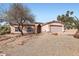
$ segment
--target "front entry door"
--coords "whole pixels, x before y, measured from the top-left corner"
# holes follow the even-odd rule
[[[37,33],[41,33],[41,26],[40,23],[37,27]]]

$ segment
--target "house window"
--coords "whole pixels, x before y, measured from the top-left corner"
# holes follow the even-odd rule
[[[28,27],[27,30],[27,32],[33,32],[33,28],[32,27]]]
[[[15,27],[15,31],[18,32],[19,31],[18,27]]]

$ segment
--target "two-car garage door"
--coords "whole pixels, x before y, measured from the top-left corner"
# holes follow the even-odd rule
[[[50,26],[50,31],[53,32],[62,32],[62,26]]]

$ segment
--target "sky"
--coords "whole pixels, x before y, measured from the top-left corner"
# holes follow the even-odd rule
[[[28,7],[33,15],[35,16],[35,20],[38,22],[45,22],[43,23],[55,20],[57,20],[57,16],[60,15],[65,14],[67,10],[72,11],[74,12],[74,16],[77,16],[79,19],[79,4],[77,3],[27,3],[23,4],[24,7]],[[1,12],[2,11],[9,10],[10,6],[10,4],[8,3],[2,3],[4,4],[0,4],[0,14]]]

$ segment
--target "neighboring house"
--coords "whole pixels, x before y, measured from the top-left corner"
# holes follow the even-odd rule
[[[24,32],[22,33],[40,33],[41,31],[41,29],[42,23],[38,23],[37,22],[33,23],[29,23],[31,24],[24,23],[23,26],[24,26],[22,31]],[[20,31],[18,29],[18,24],[14,21],[12,21],[11,23],[10,21],[11,33],[20,33]]]
[[[47,32],[56,33],[63,32],[64,31],[64,27],[63,23],[62,23],[58,21],[53,21],[49,22],[45,24],[43,24],[42,28],[42,32]]]

